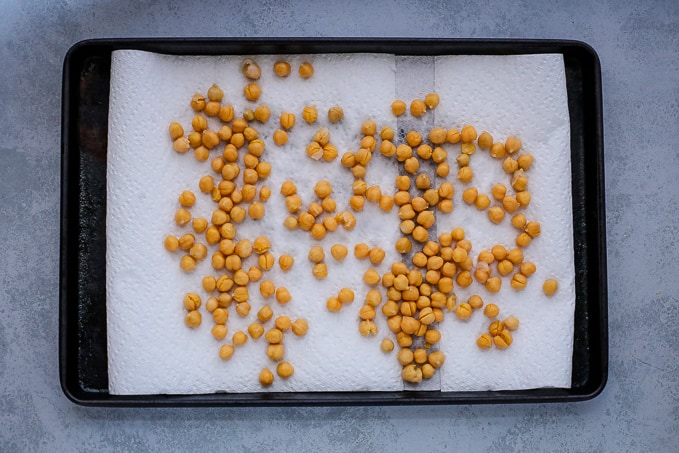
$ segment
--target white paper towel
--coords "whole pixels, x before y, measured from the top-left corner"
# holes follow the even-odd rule
[[[441,326],[443,340],[440,346],[449,359],[442,372],[442,391],[518,389],[541,387],[570,387],[575,292],[574,286],[569,117],[563,60],[561,55],[518,55],[514,56],[446,56],[436,58],[436,90],[442,100],[435,112],[436,124],[460,127],[466,124],[474,124],[479,134],[485,129],[498,141],[510,135],[520,136],[523,146],[521,151],[534,154],[534,165],[527,172],[531,202],[524,212],[528,220],[539,220],[542,232],[524,251],[525,259],[535,262],[538,271],[529,278],[526,290],[516,291],[508,285],[512,274],[503,279],[502,291],[494,295],[480,285],[457,289],[458,300],[463,301],[473,294],[480,294],[486,303],[496,303],[500,309],[500,318],[515,316],[520,319],[520,329],[513,333],[514,344],[506,350],[479,351],[474,340],[488,329],[490,320],[478,312],[467,322],[444,322]],[[485,213],[463,202],[460,196],[465,189],[472,186],[489,195],[493,184],[503,182],[508,188],[508,193],[514,193],[499,160],[480,150],[470,157],[475,179],[469,184],[456,183],[456,207],[453,215],[437,217],[439,231],[462,226],[473,245],[472,256],[499,243],[513,249],[517,230],[512,227],[509,214],[500,225],[490,224]],[[550,299],[543,294],[542,283],[549,278],[558,279],[560,290]]]
[[[314,280],[306,255],[315,241],[301,231],[289,232],[281,225],[287,213],[278,191],[283,180],[293,179],[305,204],[315,200],[312,187],[319,179],[331,179],[338,207],[347,206],[353,176],[336,161],[331,164],[309,160],[303,151],[318,127],[327,126],[340,153],[357,149],[361,122],[370,118],[382,125],[397,126],[389,107],[396,94],[395,57],[388,55],[335,55],[285,56],[295,70],[304,59],[314,63],[315,75],[304,81],[294,74],[282,80],[269,71],[278,56],[256,56],[262,70],[262,97],[257,104],[246,102],[241,94],[245,81],[238,68],[243,57],[177,57],[133,51],[117,51],[113,54],[109,125],[107,243],[107,313],[110,392],[114,394],[240,392],[256,391],[397,390],[404,388],[395,355],[380,352],[380,339],[391,335],[382,316],[378,315],[379,336],[365,339],[358,334],[357,312],[368,289],[360,281],[369,264],[349,256],[342,264],[330,257],[330,244],[367,242],[388,252],[380,271],[399,258],[392,245],[399,236],[396,209],[386,215],[370,203],[357,215],[358,227],[349,233],[341,228],[320,243],[326,250],[329,279]],[[511,133],[522,137],[525,148],[536,155],[535,169],[529,174],[533,200],[527,214],[543,222],[543,235],[528,248],[539,268],[525,292],[514,294],[507,282],[495,299],[504,314],[515,314],[523,321],[510,350],[481,352],[474,345],[482,315],[464,324],[450,315],[441,326],[443,337],[440,347],[449,357],[440,375],[442,390],[569,386],[572,348],[573,286],[568,121],[563,65],[560,56],[526,56],[515,60],[511,57],[453,57],[436,59],[436,89],[442,100],[434,116],[436,124],[459,127],[467,121],[498,136]],[[296,367],[291,379],[278,379],[266,390],[256,380],[262,367],[276,368],[265,354],[265,339],[250,340],[226,363],[217,356],[221,342],[211,336],[212,319],[204,312],[203,324],[195,331],[184,326],[183,294],[196,291],[206,301],[200,282],[201,276],[214,274],[208,259],[189,275],[178,270],[179,255],[163,250],[164,235],[191,232],[173,225],[178,193],[188,188],[198,195],[193,214],[208,218],[216,205],[196,188],[199,177],[211,173],[209,165],[171,150],[166,129],[169,121],[178,120],[188,129],[193,113],[187,103],[195,91],[205,92],[215,82],[225,91],[225,102],[234,104],[236,113],[263,103],[271,107],[271,122],[257,127],[268,146],[262,159],[272,163],[273,171],[266,183],[273,191],[264,220],[238,225],[238,238],[270,237],[274,255],[289,253],[296,263],[287,274],[276,267],[264,277],[290,289],[293,300],[285,307],[259,296],[257,284],[250,287],[252,311],[246,320],[231,312],[228,336],[245,329],[265,302],[279,315],[306,318],[310,332],[303,338],[285,335],[286,358]],[[439,229],[464,223],[478,253],[487,237],[477,214],[468,222],[459,197],[462,186],[456,183],[456,212],[441,218]],[[285,147],[275,147],[270,139],[281,111],[296,112],[298,120]],[[369,166],[366,182],[390,190],[398,170],[392,161]],[[343,287],[356,289],[356,301],[338,313],[327,312],[324,301]],[[559,293],[548,301],[540,292],[542,279],[553,276],[562,284]],[[309,127],[301,119],[302,108],[310,103],[319,107],[319,123]],[[329,124],[325,114],[332,105],[343,106],[346,118],[339,124]],[[489,75],[507,72],[515,77],[494,78],[475,84],[486,70]],[[529,89],[522,98],[514,88],[517,78]],[[472,164],[481,168],[482,153],[476,153]],[[499,363],[504,373],[487,372]],[[509,241],[514,236],[500,235],[498,240]],[[477,176],[475,184],[485,183]]]

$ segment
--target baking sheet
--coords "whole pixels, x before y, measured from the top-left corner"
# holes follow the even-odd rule
[[[94,277],[102,275],[101,261],[97,261],[97,248],[105,234],[96,219],[105,203],[105,190],[102,197],[100,181],[102,165],[105,173],[105,141],[100,127],[107,125],[100,106],[107,97],[106,85],[111,48],[139,48],[176,53],[242,53],[244,42],[194,42],[150,41],[144,42],[102,41],[82,45],[67,57],[64,75],[65,88],[69,92],[64,97],[64,192],[62,216],[62,384],[67,395],[77,402],[88,404],[274,404],[289,400],[301,404],[399,404],[414,401],[435,403],[582,399],[597,394],[605,381],[605,279],[594,279],[605,273],[602,220],[600,117],[596,115],[600,93],[597,88],[598,62],[591,60],[592,55],[586,47],[576,43],[552,42],[524,42],[508,46],[508,42],[424,42],[420,43],[335,41],[331,42],[261,42],[257,50],[269,52],[273,49],[284,50],[349,52],[386,50],[394,52],[456,54],[563,52],[566,65],[571,121],[573,169],[574,218],[577,282],[576,327],[572,389],[491,393],[485,392],[443,392],[434,396],[414,396],[404,392],[377,396],[372,394],[271,395],[265,399],[247,394],[241,396],[223,395],[183,398],[118,398],[107,395],[105,369],[100,366],[105,355],[104,330],[96,315],[104,299]],[[594,98],[585,96],[593,90]],[[78,346],[73,348],[75,338]]]

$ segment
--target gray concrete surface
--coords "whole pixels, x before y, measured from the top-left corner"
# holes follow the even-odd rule
[[[675,225],[679,215],[679,148],[674,142],[679,136],[679,4],[674,1],[572,1],[556,4],[535,0],[516,2],[399,1],[395,2],[297,2],[284,0],[187,2],[179,1],[3,0],[0,17],[0,225],[0,451],[271,451],[275,450],[398,451],[677,451],[679,447],[679,314],[679,255]],[[58,375],[58,263],[61,69],[64,56],[71,45],[86,38],[141,36],[354,36],[562,38],[585,40],[597,50],[603,63],[610,310],[610,377],[605,391],[593,401],[573,404],[490,406],[332,408],[97,409],[74,406],[60,391]]]

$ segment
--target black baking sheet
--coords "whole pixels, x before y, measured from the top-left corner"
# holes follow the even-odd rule
[[[603,138],[600,63],[593,49],[582,42],[552,40],[319,39],[117,39],[83,41],[72,47],[66,56],[63,69],[60,294],[60,381],[65,395],[77,404],[99,406],[171,406],[342,405],[441,404],[580,401],[596,397],[606,385],[608,365],[607,288],[605,237]],[[572,187],[576,293],[572,385],[570,389],[555,388],[503,391],[454,392],[429,391],[269,393],[117,396],[108,394],[106,311],[106,245],[105,241],[107,138],[111,52],[120,48],[186,55],[353,53],[363,52],[405,55],[490,55],[560,53],[564,55],[571,129]]]

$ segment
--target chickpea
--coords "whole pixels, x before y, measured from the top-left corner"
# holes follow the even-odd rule
[[[459,305],[458,305],[455,311],[456,316],[461,320],[465,320],[469,319],[472,315],[473,310],[470,304],[468,303],[463,303]]]
[[[414,383],[412,384],[417,384],[421,382],[423,377],[421,368],[414,364],[410,364],[405,366],[402,371],[402,379],[407,382]]]
[[[550,297],[554,295],[558,289],[558,284],[557,280],[553,279],[548,279],[544,282],[543,286],[543,290],[544,294]]]
[[[457,177],[461,182],[470,182],[473,178],[473,170],[468,166],[463,166],[458,170]]]
[[[182,136],[174,140],[173,144],[173,148],[176,152],[181,153],[183,153],[189,150],[191,146],[191,141],[187,138]]]
[[[483,194],[479,194],[474,203],[478,210],[483,210],[489,207],[490,203],[490,199],[487,195]]]
[[[470,163],[470,159],[469,154],[462,153],[456,157],[456,161],[458,165],[458,167],[465,167],[469,165]]]
[[[415,157],[408,157],[404,162],[403,166],[405,171],[411,174],[415,174],[418,171],[419,167],[419,160]]]
[[[164,246],[167,250],[172,252],[177,250],[179,247],[179,239],[175,236],[171,235],[167,235],[164,241]]]
[[[518,192],[526,190],[526,188],[528,183],[528,179],[523,170],[519,169],[513,175],[511,180],[511,184],[514,189]]]
[[[519,247],[527,247],[532,241],[532,237],[528,234],[524,232],[518,235],[515,241],[516,245]]]
[[[265,208],[263,204],[259,202],[255,201],[250,204],[247,211],[250,218],[254,220],[259,220],[263,218],[265,213]],[[238,221],[235,218],[234,221]]]
[[[278,361],[282,359],[284,355],[285,350],[283,344],[269,344],[266,349],[266,353],[269,358],[273,361]]]
[[[502,164],[503,170],[508,174],[512,174],[518,170],[518,162],[515,160],[510,156],[506,157],[508,158],[505,158]]]
[[[529,276],[536,272],[536,265],[530,261],[526,261],[521,263],[520,268],[520,273],[526,276]]]
[[[243,91],[245,96],[247,100],[254,102],[258,100],[261,94],[261,89],[258,84],[253,82],[245,86]]]
[[[533,161],[533,157],[530,153],[527,153],[520,155],[517,158],[518,167],[525,171],[529,169],[532,165]]]
[[[328,273],[327,269],[327,265],[324,263],[316,263],[312,268],[312,274],[315,278],[319,279],[323,279],[327,277]]]
[[[363,195],[355,195],[351,197],[349,202],[350,206],[354,211],[358,212],[363,210],[365,199]]]
[[[284,130],[280,129],[276,129],[274,132],[273,137],[274,143],[279,146],[281,146],[287,143],[288,141],[288,136],[286,132]]]
[[[383,260],[385,256],[385,251],[378,247],[373,247],[370,251],[368,256],[371,262],[371,263],[376,265],[381,263]]]
[[[306,320],[299,318],[298,317],[291,325],[291,329],[294,335],[297,336],[301,336],[299,337],[306,335],[306,334],[308,330],[308,324]]]
[[[394,342],[390,339],[387,338],[383,339],[380,346],[382,351],[385,352],[389,352],[393,351],[394,347]]]
[[[394,203],[393,198],[388,195],[382,195],[379,199],[378,203],[381,210],[385,212],[390,212],[393,207]]]
[[[265,337],[266,341],[271,344],[278,344],[282,343],[283,337],[283,333],[280,329],[276,328],[273,328],[267,331],[266,330]]]
[[[194,258],[189,255],[186,255],[181,258],[180,263],[180,268],[184,271],[188,272],[194,270],[196,266],[196,262]]]
[[[425,242],[429,238],[429,234],[427,230],[427,229],[420,225],[419,225],[414,228],[412,232],[412,236],[414,240],[421,243]]]
[[[525,226],[525,232],[533,238],[534,238],[540,235],[541,231],[541,227],[539,222],[535,221],[530,221],[532,222],[528,222]]]
[[[364,273],[363,280],[364,282],[369,285],[377,285],[381,280],[379,273],[373,269],[369,269]]]
[[[332,106],[328,111],[328,118],[331,123],[336,123],[340,121],[341,121],[344,116],[344,112],[342,108],[338,106]]]
[[[518,265],[522,263],[524,258],[523,251],[519,248],[514,248],[508,252],[507,255],[507,260],[511,261],[513,264]]]
[[[483,333],[476,341],[477,346],[481,349],[489,349],[491,348],[493,343],[493,339],[491,335],[487,333]]]
[[[466,203],[470,205],[474,203],[475,203],[476,200],[478,196],[478,191],[476,188],[472,187],[473,188],[469,188],[464,191],[462,196],[463,200]]]
[[[513,270],[514,268],[514,264],[510,261],[506,259],[502,260],[502,261],[498,262],[497,267],[498,273],[503,276],[509,275]]]
[[[513,288],[517,290],[521,290],[525,289],[527,283],[527,279],[525,275],[518,273],[513,276],[511,281],[510,284]]]
[[[280,268],[284,271],[286,271],[290,270],[294,263],[294,258],[288,254],[284,254],[279,257],[279,264]]]
[[[294,195],[290,195],[285,198],[285,203],[287,208],[290,213],[295,213],[299,211],[301,209],[302,205],[302,201],[300,197],[296,194],[292,194]]]
[[[504,349],[508,348],[511,344],[513,340],[511,335],[509,331],[504,330],[498,335],[492,338],[495,345],[499,349]]]
[[[399,351],[397,355],[397,359],[399,363],[403,366],[407,365],[413,362],[414,358],[414,354],[412,353],[414,352],[409,349],[405,348]]]
[[[422,137],[420,133],[414,130],[410,130],[406,135],[405,139],[407,144],[411,147],[415,147],[421,144],[422,140]]]
[[[246,343],[247,341],[247,336],[245,332],[241,331],[238,331],[233,334],[232,339],[232,343],[236,346],[240,346]]]
[[[318,246],[313,246],[310,250],[308,254],[308,260],[314,263],[318,263],[322,262],[325,258],[325,254],[322,247]]]
[[[375,311],[373,307],[369,305],[363,305],[359,311],[359,318],[363,320],[370,320],[374,319],[376,315]]]
[[[314,73],[314,69],[313,65],[309,62],[304,62],[300,65],[299,70],[299,76],[305,79],[310,78]]]
[[[284,287],[280,287],[276,289],[275,294],[276,300],[282,305],[286,304],[291,301],[291,296],[288,290]]]
[[[517,318],[513,317],[507,317],[503,322],[504,328],[510,330],[510,331],[514,331],[518,329],[519,325],[519,321]]]
[[[499,278],[501,277],[493,276],[488,278],[485,284],[486,289],[491,292],[496,293],[501,289],[502,280]]]
[[[489,220],[493,223],[498,224],[503,220],[505,215],[505,211],[500,207],[499,206],[495,206],[488,209],[488,216]]]
[[[274,375],[269,369],[265,368],[263,369],[262,369],[259,375],[259,381],[262,386],[267,387],[271,385],[273,383],[274,379]]]
[[[281,113],[279,121],[281,126],[284,130],[288,130],[292,128],[295,124],[296,120],[296,118],[294,114],[289,112],[285,112]]]
[[[399,253],[404,254],[410,252],[412,248],[412,244],[410,240],[408,238],[404,237],[399,239],[398,239],[395,244],[395,248]]]
[[[348,211],[343,211],[335,217],[339,224],[341,224],[346,230],[351,231],[356,225],[356,220],[352,213]]]
[[[235,349],[232,345],[228,345],[226,344],[221,346],[219,351],[219,355],[222,360],[228,360],[232,357],[235,350]]]
[[[280,77],[286,77],[290,74],[291,70],[291,66],[288,62],[282,61],[278,61],[274,63],[273,69],[275,74]]]
[[[326,303],[326,307],[329,311],[336,312],[340,311],[342,307],[341,303],[337,297],[331,297],[327,299]]]
[[[377,335],[378,331],[376,324],[371,320],[362,320],[359,324],[359,333],[364,336],[372,336]]]
[[[190,310],[185,317],[185,323],[188,327],[192,328],[196,328],[200,325],[202,321],[202,317],[199,311],[195,310]]]

